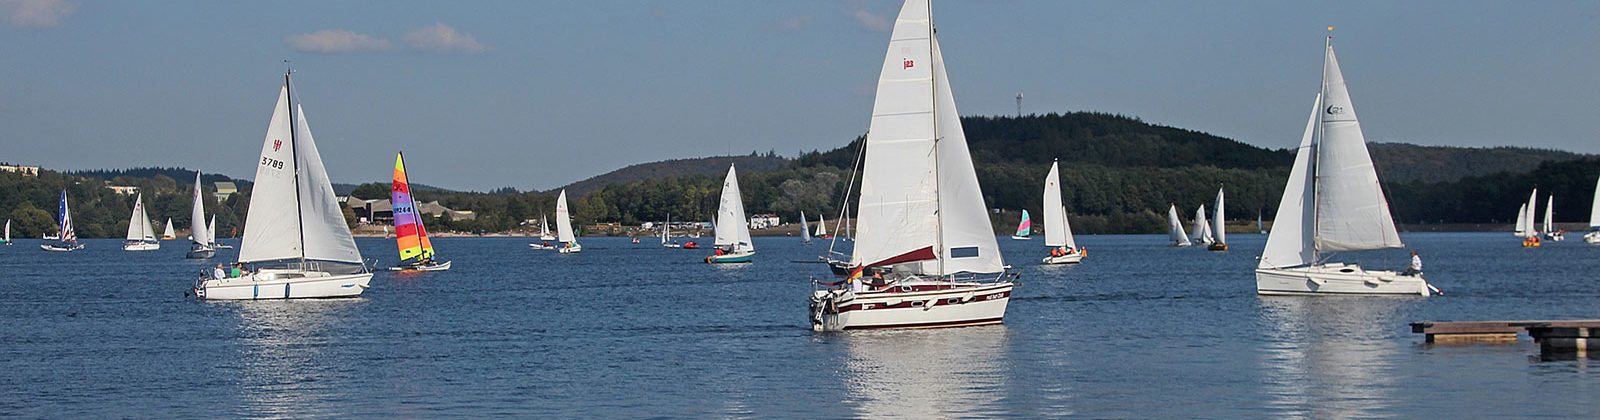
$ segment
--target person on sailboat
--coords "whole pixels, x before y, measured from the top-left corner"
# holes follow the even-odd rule
[[[212,277],[216,279],[221,279],[228,278],[227,274],[224,270],[222,263],[218,263],[214,269],[213,268]]]
[[[1411,264],[1403,271],[1399,274],[1406,276],[1416,276],[1421,274],[1422,263],[1417,251],[1413,250],[1411,253]]]

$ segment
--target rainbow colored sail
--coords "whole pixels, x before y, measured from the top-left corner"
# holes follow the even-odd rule
[[[1031,231],[1031,220],[1028,212],[1025,208],[1022,212],[1022,217],[1016,232],[1014,236],[1022,237],[1026,237],[1030,235]]]
[[[434,255],[434,250],[428,237],[410,192],[408,180],[403,161],[403,153],[398,153],[395,164],[391,194],[391,200],[396,234],[397,246],[402,260],[416,259],[431,259]]]

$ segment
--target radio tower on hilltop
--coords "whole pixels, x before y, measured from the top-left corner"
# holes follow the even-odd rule
[[[1022,110],[1023,94],[1019,92],[1016,96],[1017,110],[1017,115],[1020,119],[1022,115]]]

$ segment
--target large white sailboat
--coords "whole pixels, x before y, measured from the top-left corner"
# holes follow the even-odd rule
[[[208,229],[203,205],[200,173],[197,172],[194,191],[190,223],[191,223],[191,246],[185,257],[191,259],[208,259],[214,257],[216,249]]]
[[[55,238],[45,238],[55,240],[55,242],[40,245],[43,250],[50,251],[67,252],[79,250],[85,248],[82,243],[78,242],[73,225],[68,204],[66,191],[64,189],[60,197],[58,216],[57,222],[59,227],[58,234]]]
[[[1190,238],[1184,230],[1176,209],[1175,204],[1169,204],[1169,238],[1172,242],[1171,246],[1178,247],[1187,247],[1192,245]]]
[[[1270,234],[1256,270],[1258,295],[1429,295],[1431,288],[1419,274],[1405,275],[1392,271],[1368,271],[1355,264],[1326,262],[1329,253],[1403,247],[1370,157],[1329,38],[1326,45],[1322,89],[1315,101]]]
[[[896,20],[878,82],[870,128],[865,143],[866,153],[857,213],[857,234],[851,262],[853,273],[845,280],[827,285],[843,287],[814,291],[810,298],[811,322],[815,331],[881,328],[925,328],[1001,324],[1015,283],[1000,254],[955,105],[927,0],[906,0]]]
[[[1211,230],[1213,235],[1213,242],[1209,244],[1207,249],[1213,251],[1226,251],[1228,248],[1226,241],[1224,203],[1224,192],[1222,188],[1219,188],[1214,209],[1214,217],[1212,220]]]
[[[1075,242],[1062,198],[1058,162],[1053,162],[1045,180],[1043,194],[1043,223],[1045,234],[1045,245],[1050,248],[1050,255],[1043,258],[1042,263],[1049,264],[1079,263],[1085,255],[1085,250],[1078,248]]]
[[[1595,192],[1591,208],[1591,213],[1589,222],[1590,230],[1584,237],[1586,243],[1593,244],[1600,244],[1600,178],[1596,182]]]
[[[240,277],[199,279],[193,291],[200,298],[226,300],[355,297],[368,288],[372,275],[363,261],[345,221],[302,108],[295,102],[290,76],[286,73],[256,164],[256,172],[242,242],[239,248],[239,262],[251,265],[252,271]]]
[[[556,207],[557,231],[557,239],[561,244],[558,250],[562,254],[578,253],[582,251],[582,246],[577,242],[572,225],[570,213],[564,188],[558,196]]]
[[[1547,203],[1542,225],[1545,239],[1558,242],[1564,240],[1564,233],[1555,229],[1554,225],[1553,216],[1554,199],[1553,194],[1547,197]]]
[[[706,263],[751,263],[755,251],[746,219],[735,168],[732,163],[724,181],[714,227],[714,245],[715,254],[706,258]]]
[[[136,196],[136,200],[132,214],[130,218],[123,249],[127,251],[146,251],[159,249],[160,243],[156,236],[151,222],[142,201],[142,192]]]

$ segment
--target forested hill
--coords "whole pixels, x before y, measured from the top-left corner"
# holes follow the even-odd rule
[[[1503,172],[1522,173],[1533,171],[1546,161],[1559,162],[1583,159],[1585,155],[1563,151],[1515,147],[1473,148],[1430,146],[1423,146],[1401,143],[1370,143],[1369,148],[1381,177],[1387,182],[1401,182],[1422,181],[1431,183],[1456,181],[1466,177],[1479,176]]]
[[[566,189],[570,197],[581,197],[606,185],[630,183],[650,179],[658,179],[675,176],[680,177],[700,175],[709,176],[725,174],[730,163],[736,165],[740,174],[764,172],[787,165],[787,160],[773,155],[764,156],[754,154],[741,156],[723,156],[669,160],[635,164],[573,183],[551,191]]]

